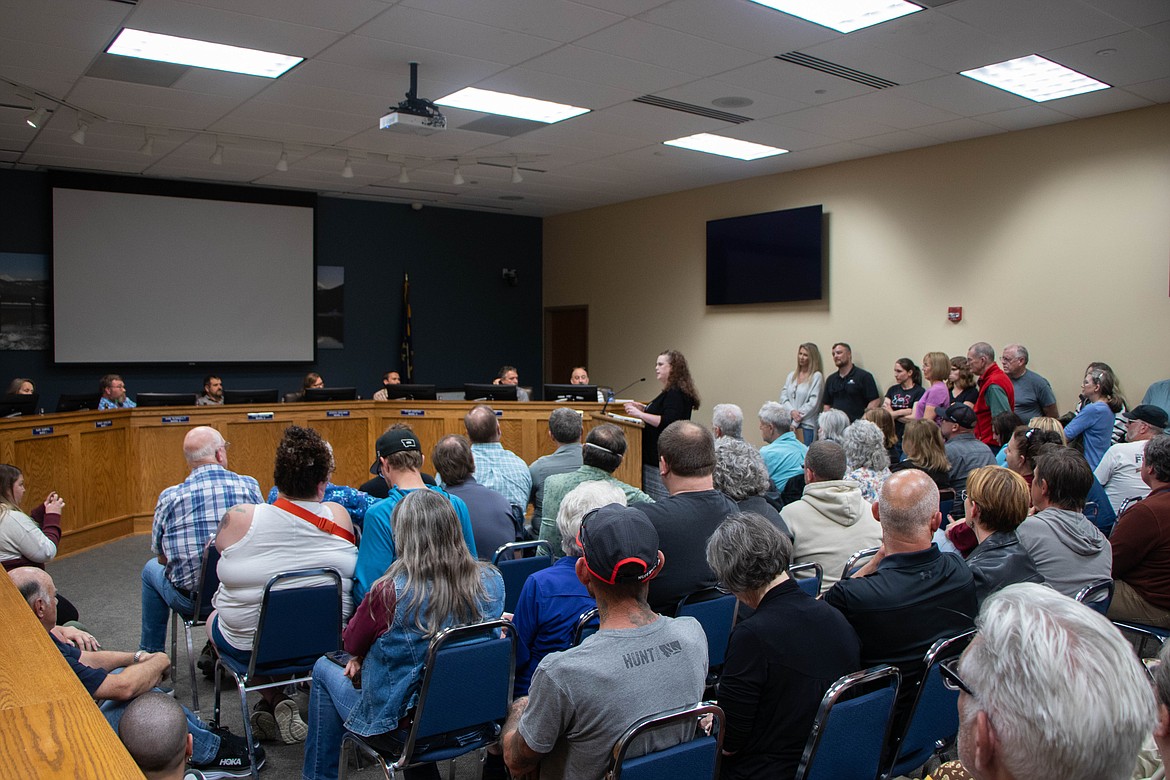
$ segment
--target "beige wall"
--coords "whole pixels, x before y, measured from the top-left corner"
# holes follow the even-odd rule
[[[751,438],[755,413],[763,402],[776,397],[802,341],[817,342],[826,360],[833,341],[851,341],[856,362],[874,373],[881,392],[892,382],[892,361],[905,354],[918,362],[927,350],[961,354],[975,341],[986,340],[996,348],[1020,340],[1032,353],[1031,367],[1051,380],[1062,411],[1074,404],[1084,366],[1093,359],[1111,363],[1135,403],[1151,381],[1170,375],[1170,105],[747,180],[549,218],[544,227],[544,305],[589,305],[590,372],[594,381],[617,386],[646,375],[636,397],[648,399],[658,392],[651,367],[658,351],[677,348],[687,356],[704,402],[695,419],[709,424],[712,405],[730,401],[744,407]],[[828,302],[710,307],[705,306],[705,224],[706,220],[820,203],[827,213]],[[947,306],[963,306],[963,322],[947,322]]]

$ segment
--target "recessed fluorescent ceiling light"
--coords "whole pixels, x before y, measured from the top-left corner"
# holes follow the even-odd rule
[[[435,101],[439,105],[547,123],[554,123],[589,112],[590,109],[561,104],[499,92],[468,87]]]
[[[693,150],[748,161],[788,153],[788,150],[715,135],[706,133],[703,133],[662,142],[666,145]]]
[[[848,33],[923,10],[921,6],[901,0],[752,0],[757,3],[844,33]]]
[[[1038,102],[1042,102],[1078,94],[1110,88],[1108,84],[1096,80],[1037,55],[1031,55],[960,73],[965,76]]]
[[[278,77],[303,60],[304,58],[215,43],[124,28],[108,49],[107,53],[131,57],[272,78]]]

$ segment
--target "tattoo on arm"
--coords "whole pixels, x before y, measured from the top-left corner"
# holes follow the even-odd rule
[[[218,532],[222,533],[227,530],[232,519],[233,514],[240,516],[244,515],[245,511],[242,506],[237,505],[230,508],[224,515],[221,520],[219,527]]]

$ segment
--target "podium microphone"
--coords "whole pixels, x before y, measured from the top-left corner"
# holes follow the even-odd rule
[[[611,390],[601,411],[601,414],[604,415],[609,404],[614,401],[616,394],[623,393],[630,388],[639,383],[647,381],[646,380],[645,376],[632,382],[620,390],[615,392]]]

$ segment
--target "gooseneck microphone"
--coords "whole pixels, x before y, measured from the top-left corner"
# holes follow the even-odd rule
[[[646,381],[645,377],[635,380],[616,392],[612,391],[607,395],[606,401],[600,413],[604,415],[609,404],[614,401],[617,394],[622,393],[637,384]]]

